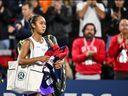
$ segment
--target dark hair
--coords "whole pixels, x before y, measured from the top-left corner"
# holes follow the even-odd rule
[[[85,30],[88,25],[92,25],[94,28],[95,34],[96,32],[96,28],[94,24],[92,23],[89,23],[85,24],[82,30],[83,34]]]
[[[27,2],[27,1],[23,3],[22,6],[28,5],[30,9],[34,10],[34,6],[29,2]]]
[[[35,15],[31,17],[30,17],[28,21],[31,28],[34,29],[32,25],[32,24],[36,24],[34,23],[38,20],[36,19],[42,15]]]

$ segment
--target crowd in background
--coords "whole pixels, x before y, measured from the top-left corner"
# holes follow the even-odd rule
[[[67,45],[69,46],[70,52],[66,62],[69,63],[69,64],[72,70],[71,71],[70,68],[66,69],[68,70],[67,75],[69,71],[70,70],[70,74],[68,77],[70,79],[76,79],[75,76],[76,72],[75,67],[76,67],[74,62],[72,59],[72,47],[73,42],[76,38],[81,37],[84,35],[82,31],[83,27],[88,23],[93,23],[96,28],[96,32],[95,37],[101,39],[105,42],[106,48],[105,52],[108,52],[110,44],[110,41],[111,37],[116,35],[120,33],[119,28],[119,24],[120,20],[124,18],[128,19],[128,4],[127,0],[0,0],[0,50],[4,49],[15,50],[19,41],[27,38],[31,36],[32,32],[31,34],[30,26],[28,22],[29,18],[35,14],[39,14],[45,17],[47,26],[47,31],[46,29],[45,35],[50,34],[54,35],[57,39],[59,41],[57,41],[60,46]],[[110,64],[106,64],[106,62],[103,62],[101,68],[102,72],[101,73],[101,79],[114,79],[114,75],[113,66]],[[13,58],[17,55],[11,55]],[[0,70],[2,70],[3,66],[1,66]],[[125,71],[128,72],[128,70]],[[107,53],[106,56],[107,58]]]

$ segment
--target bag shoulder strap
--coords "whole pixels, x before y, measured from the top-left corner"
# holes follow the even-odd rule
[[[21,48],[23,44],[26,40],[28,40],[30,44],[30,50],[34,48],[34,44],[32,40],[30,39],[31,37],[27,38],[23,40],[20,40],[17,47],[17,54],[19,55]],[[30,51],[29,52],[30,54]]]

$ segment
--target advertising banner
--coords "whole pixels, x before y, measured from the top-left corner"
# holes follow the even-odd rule
[[[67,80],[66,87],[67,85],[65,93],[64,92],[63,96],[128,96],[128,81],[126,80]],[[14,93],[15,92],[7,91],[6,88],[6,80],[2,83],[0,83],[0,96],[22,96],[22,95]]]

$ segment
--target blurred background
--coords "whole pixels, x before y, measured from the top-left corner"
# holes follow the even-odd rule
[[[7,75],[8,61],[12,61],[17,59],[17,47],[20,40],[23,40],[31,36],[31,31],[28,22],[29,17],[34,14],[38,14],[44,16],[46,20],[47,29],[45,33],[45,35],[50,34],[54,35],[57,39],[57,41],[60,46],[67,45],[68,45],[70,51],[68,56],[67,56],[65,61],[66,69],[66,75],[68,80],[76,80],[75,76],[76,72],[75,67],[75,63],[72,59],[72,45],[74,40],[82,36],[80,32],[82,26],[81,25],[81,18],[79,14],[79,12],[84,3],[90,1],[94,1],[92,0],[0,0],[0,84],[6,82]],[[97,30],[101,30],[99,35],[95,36],[105,41],[106,47],[106,52],[107,54],[110,38],[110,37],[118,34],[119,33],[118,28],[119,21],[123,18],[128,18],[128,1],[126,0],[94,0],[97,4],[101,4],[105,16],[101,19],[97,18],[99,21],[101,26],[97,28]],[[101,80],[114,80],[114,72],[112,64],[112,62],[106,64],[106,62],[103,62],[101,68]],[[84,96],[96,96],[94,95],[81,95]],[[105,96],[117,96],[115,95],[102,95]],[[67,95],[64,96],[78,96],[76,95],[71,95]],[[86,18],[82,19],[86,21]],[[7,95],[10,96],[12,95]],[[99,96],[101,95],[96,95]],[[117,95],[120,96],[122,95]]]

